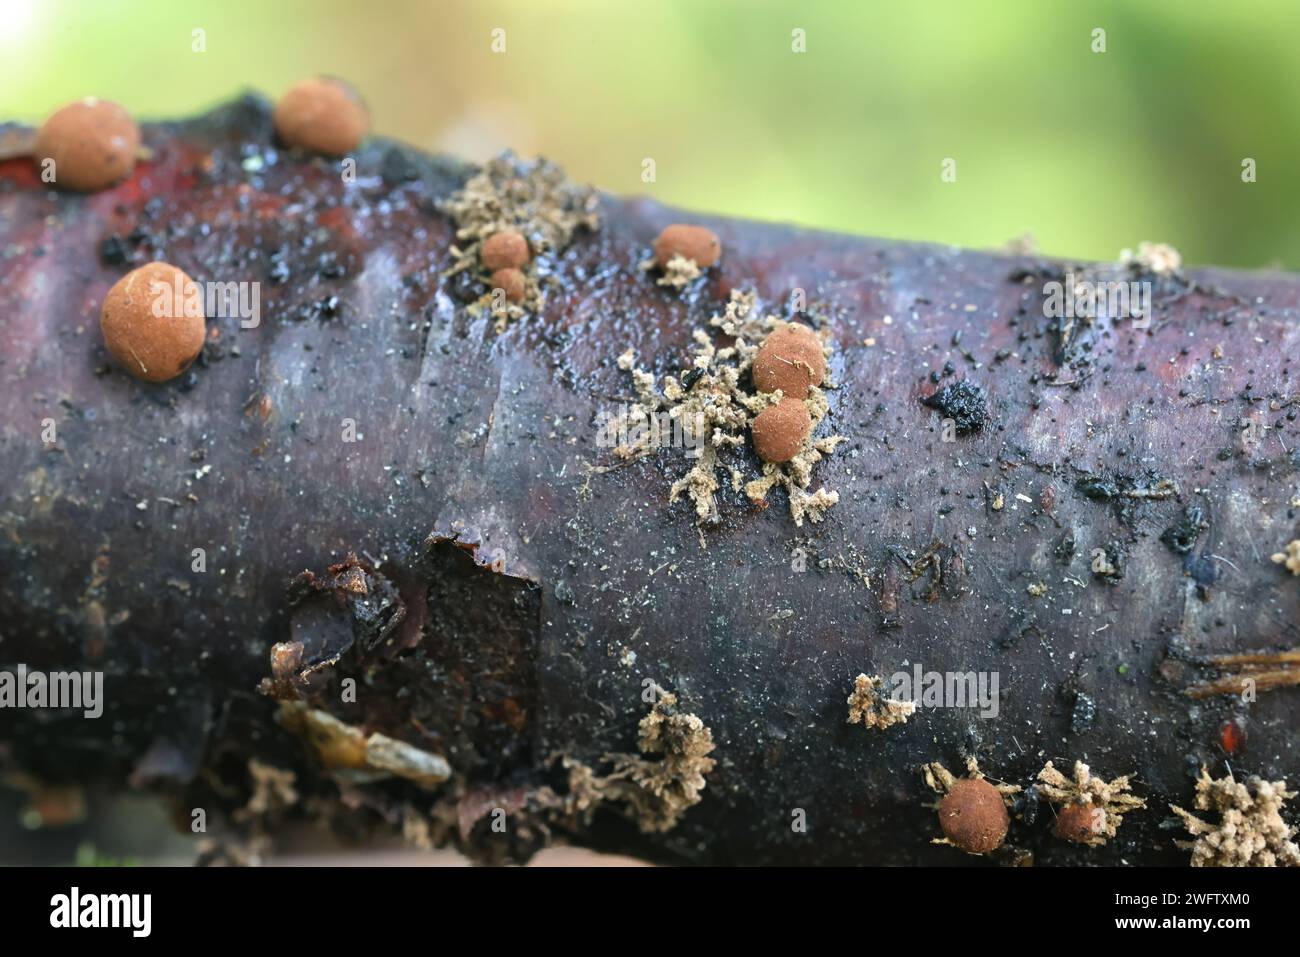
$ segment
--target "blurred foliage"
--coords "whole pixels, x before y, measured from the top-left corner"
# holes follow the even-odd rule
[[[1106,259],[1144,239],[1174,243],[1191,263],[1300,268],[1300,56],[1300,4],[1293,0],[1248,0],[1227,4],[1182,0],[1039,0],[875,2],[830,0],[793,4],[768,0],[374,0],[212,0],[0,0],[1,116],[34,121],[67,99],[91,93],[119,100],[144,117],[188,115],[250,86],[274,96],[301,76],[324,71],[351,79],[371,103],[377,132],[480,160],[505,146],[552,156],[575,177],[622,194],[644,192],[668,203],[746,217],[786,220],[851,232],[988,247],[1029,231],[1046,253]],[[1241,163],[1248,156],[1258,163],[1258,183],[1242,183]],[[957,182],[939,179],[944,157],[957,159]],[[644,158],[656,160],[657,182],[641,182]],[[492,29],[505,29],[506,52],[491,52]],[[1106,29],[1106,53],[1091,52],[1096,27]],[[791,52],[795,28],[806,31],[806,53]],[[195,28],[206,31],[206,53],[191,51]]]
[[[89,841],[78,845],[73,866],[80,867],[138,867],[141,863],[138,858],[128,857],[119,858],[103,854],[97,850],[95,845]]]

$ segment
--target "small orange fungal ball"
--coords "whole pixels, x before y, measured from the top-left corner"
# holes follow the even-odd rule
[[[527,241],[520,233],[513,231],[501,231],[489,237],[483,244],[480,255],[484,268],[492,272],[509,268],[520,269],[530,261],[530,253]]]
[[[760,458],[767,462],[778,464],[790,461],[799,451],[811,430],[811,416],[803,402],[797,399],[785,398],[779,403],[760,412],[752,426],[752,436],[755,449]]]
[[[771,392],[780,389],[785,396],[801,399],[807,397],[811,385],[822,385],[826,372],[826,362],[821,341],[808,327],[798,323],[786,323],[773,331],[760,346],[752,367],[755,386],[762,392]]]
[[[1057,837],[1076,843],[1089,843],[1105,831],[1105,810],[1090,803],[1076,803],[1067,806],[1058,812],[1054,832]]]
[[[964,778],[956,781],[941,802],[938,813],[942,830],[950,842],[958,848],[974,854],[985,854],[1001,846],[1009,826],[1009,816],[1001,795],[996,788],[985,780],[976,778]]]
[[[673,224],[661,231],[654,244],[655,262],[662,269],[677,255],[692,261],[701,269],[707,269],[719,261],[721,253],[721,245],[717,235],[705,227],[685,224]]]
[[[60,188],[81,191],[93,191],[107,187],[127,176],[133,168],[140,145],[140,135],[138,127],[128,112],[115,102],[93,98],[87,98],[64,106],[49,117],[36,133],[33,156],[40,172],[51,162],[52,184]]]
[[[273,120],[277,134],[286,145],[330,156],[342,156],[356,149],[369,130],[368,110],[360,97],[346,82],[330,77],[313,77],[299,83],[288,90],[275,106]]]
[[[506,297],[510,302],[518,304],[522,302],[526,293],[526,280],[523,272],[519,268],[508,267],[495,270],[490,279],[490,284],[493,289],[502,289]]]
[[[108,292],[101,307],[101,328],[108,351],[133,375],[149,382],[162,382],[173,378],[185,371],[202,350],[205,338],[204,300],[196,283],[181,270],[165,262],[152,262],[132,271],[118,281]]]

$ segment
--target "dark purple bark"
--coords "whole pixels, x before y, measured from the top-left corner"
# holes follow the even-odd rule
[[[396,780],[365,786],[366,806],[339,810],[339,822],[395,826],[392,808],[449,799],[504,804],[565,784],[559,755],[597,765],[605,752],[634,752],[644,679],[653,679],[712,729],[718,762],[699,803],[668,834],[648,836],[604,810],[589,829],[551,823],[570,840],[667,859],[732,863],[962,863],[975,860],[929,841],[940,834],[918,766],[937,760],[958,772],[968,751],[990,776],[1026,786],[1049,757],[1066,770],[1078,758],[1106,777],[1130,773],[1148,802],[1104,849],[1080,849],[1052,838],[1049,811],[1013,823],[1010,841],[1046,863],[1186,861],[1162,823],[1170,801],[1189,807],[1197,766],[1300,781],[1295,739],[1300,693],[1283,687],[1246,706],[1232,697],[1192,701],[1181,688],[1202,671],[1196,656],[1300,644],[1300,583],[1268,559],[1298,534],[1300,285],[1294,276],[1201,270],[1158,282],[1151,329],[1100,321],[1071,336],[1054,332],[1042,309],[1043,283],[1064,271],[1057,262],[704,218],[723,239],[723,263],[685,295],[656,285],[638,268],[658,230],[681,215],[646,200],[602,199],[603,226],[545,264],[559,281],[543,312],[497,333],[465,308],[480,291],[465,277],[443,280],[453,228],[434,204],[470,175],[463,165],[376,140],[358,153],[358,183],[344,186],[332,164],[273,150],[267,106],[250,97],[190,122],[146,127],[155,156],[120,187],[87,197],[48,192],[19,160],[0,165],[0,405],[6,485],[0,515],[0,665],[105,670],[107,711],[94,722],[62,713],[0,711],[0,759],[45,780],[159,787],[189,806],[236,807],[248,757],[296,770],[304,794],[337,795],[298,741],[271,720],[277,703],[261,691],[274,642],[303,641],[303,666],[328,662],[303,687],[329,702],[342,675],[359,678],[358,704],[325,706],[344,720],[445,756],[455,776],[443,792]],[[691,337],[735,288],[756,290],[765,309],[782,315],[796,286],[834,331],[829,429],[851,440],[817,467],[816,480],[841,494],[823,524],[794,527],[778,489],[766,510],[725,492],[718,526],[698,532],[689,502],[667,503],[684,461],[672,452],[589,478],[584,466],[613,462],[596,444],[595,417],[632,389],[614,359],[629,346],[663,373],[679,369]],[[111,364],[96,326],[103,293],[133,265],[156,256],[202,280],[262,282],[261,327],[210,319],[210,345],[191,375],[154,387]],[[918,663],[928,670],[1000,673],[1001,713],[985,721],[973,709],[930,709],[884,732],[845,724],[855,674],[890,674]],[[988,419],[944,444],[929,373],[979,386]],[[1207,523],[1185,555],[1160,539],[1195,504]],[[1238,717],[1248,730],[1245,747],[1225,756],[1221,724]],[[1095,577],[1089,555],[1100,546],[1119,564],[1122,578]],[[1241,443],[1239,419],[1254,416],[1270,427],[1257,444]],[[362,575],[369,599],[355,605],[337,575]],[[1175,498],[1132,498],[1164,478],[1177,484]],[[500,856],[482,827],[469,831],[469,850]],[[340,442],[344,418],[355,421],[360,441]],[[54,449],[40,437],[45,418],[58,425]],[[794,808],[807,811],[808,833],[791,830]],[[207,572],[192,572],[192,549],[206,550]]]

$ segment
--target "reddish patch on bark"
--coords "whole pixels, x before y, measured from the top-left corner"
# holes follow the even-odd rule
[[[1226,721],[1221,725],[1219,734],[1221,747],[1228,754],[1235,754],[1245,747],[1246,739],[1246,731],[1244,723],[1240,718],[1233,718]]]

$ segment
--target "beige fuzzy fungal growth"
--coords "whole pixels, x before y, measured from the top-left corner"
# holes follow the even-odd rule
[[[1057,826],[1058,836],[1093,847],[1101,846],[1115,836],[1125,813],[1145,807],[1145,801],[1131,794],[1129,778],[1123,775],[1110,781],[1092,775],[1087,764],[1075,761],[1072,778],[1065,777],[1049,760],[1038,776],[1038,791],[1054,804],[1062,807],[1061,818],[1066,824]],[[1080,807],[1088,809],[1086,815],[1080,811]]]
[[[705,776],[714,768],[716,761],[708,756],[715,748],[711,733],[697,715],[677,712],[677,696],[663,692],[650,713],[639,721],[638,749],[645,755],[663,755],[659,759],[623,758],[623,763],[630,769],[632,780],[664,802],[666,810],[680,808],[672,813],[673,818],[683,810],[699,802],[705,785]]]
[[[659,691],[657,702],[639,724],[638,747],[643,756],[622,753],[605,755],[603,760],[614,768],[609,775],[601,776],[585,764],[566,758],[563,763],[569,772],[568,812],[588,821],[594,809],[607,802],[622,803],[624,812],[646,833],[665,832],[675,827],[684,812],[701,801],[706,778],[717,762],[709,756],[715,747],[710,730],[698,716],[678,711],[676,695]]]
[[[745,446],[757,415],[782,400],[782,392],[761,393],[742,387],[742,377],[751,367],[760,342],[783,322],[774,316],[759,316],[754,294],[733,291],[723,315],[712,317],[709,325],[734,341],[719,349],[709,333],[699,328],[693,334],[695,346],[689,370],[680,377],[667,374],[659,384],[654,375],[640,367],[630,369],[638,397],[621,420],[606,420],[606,437],[616,430],[632,438],[623,442],[605,442],[621,460],[629,460],[648,455],[666,444],[665,425],[674,445],[682,445],[693,466],[670,488],[670,502],[687,495],[694,504],[699,525],[719,522],[716,494],[722,486],[718,473],[724,472],[734,491],[743,489],[754,503],[763,504],[769,491],[778,484],[786,488],[795,525],[802,525],[804,518],[819,522],[827,508],[838,502],[838,493],[823,488],[808,493],[814,465],[846,439],[840,435],[817,439],[811,436],[829,409],[823,390],[813,387],[805,403],[813,426],[797,453],[785,464],[764,463],[760,477],[746,484],[740,468],[723,462],[722,453]],[[620,366],[634,362],[626,353],[618,358]]]
[[[296,779],[295,773],[290,770],[277,768],[251,758],[248,763],[248,769],[253,788],[252,794],[243,809],[252,815],[263,815],[295,805],[299,799],[299,795],[294,786]]]
[[[198,863],[202,866],[262,866],[273,850],[272,836],[285,812],[301,803],[302,797],[296,789],[296,774],[292,770],[284,769],[250,758],[247,763],[249,795],[244,804],[231,812],[230,820],[233,828],[225,829],[219,837],[203,837],[197,845]]]
[[[1230,773],[1222,779],[1212,779],[1204,767],[1197,782],[1195,807],[1198,811],[1218,813],[1219,823],[1213,824],[1177,806],[1170,807],[1183,821],[1194,841],[1178,843],[1192,850],[1191,864],[1195,867],[1272,866],[1300,867],[1300,849],[1293,839],[1296,832],[1281,816],[1282,805],[1296,794],[1286,790],[1286,781],[1270,782],[1253,776],[1244,784],[1237,782]]]
[[[1275,563],[1284,565],[1294,575],[1300,576],[1300,538],[1287,543],[1284,551],[1272,555],[1271,560]]]
[[[849,707],[847,723],[852,724],[861,723],[865,729],[886,729],[897,723],[904,723],[916,710],[916,702],[891,699],[882,693],[883,680],[878,676],[869,676],[864,673],[855,677],[854,690],[846,700]]]
[[[695,261],[678,254],[673,256],[662,268],[662,274],[656,278],[656,284],[681,289],[702,275],[703,271]],[[642,263],[642,268],[646,270],[659,268],[653,258]]]
[[[456,226],[456,243],[451,249],[454,264],[444,273],[445,277],[473,268],[486,283],[493,269],[488,266],[502,262],[493,248],[483,257],[485,244],[500,233],[522,238],[522,249],[531,251],[532,262],[537,256],[558,252],[567,247],[579,229],[593,231],[600,227],[595,191],[570,183],[559,166],[541,157],[527,162],[508,152],[487,162],[462,188],[442,202],[440,209],[452,218]],[[525,270],[525,289],[519,302],[492,296],[491,290],[469,307],[472,315],[489,309],[500,332],[507,324],[543,307],[545,297],[542,285],[532,268]],[[510,262],[520,259],[517,248]]]
[[[1130,248],[1122,250],[1120,256],[1120,264],[1159,276],[1174,276],[1180,271],[1182,264],[1181,255],[1177,249],[1168,244],[1141,241],[1135,254]]]

